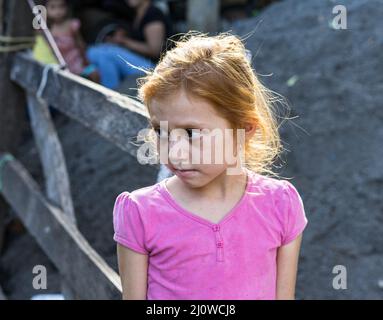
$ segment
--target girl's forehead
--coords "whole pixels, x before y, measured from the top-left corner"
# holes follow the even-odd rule
[[[231,128],[229,121],[220,114],[215,106],[207,100],[187,92],[183,88],[174,93],[170,94],[165,97],[153,97],[150,102],[148,108],[151,123],[153,127],[160,127],[161,121],[165,121],[169,130],[176,128],[197,128],[201,129],[205,128],[209,129],[220,128]]]
[[[170,107],[174,109],[183,109],[186,111],[197,108],[197,109],[202,105],[209,105],[208,102],[196,96],[192,96],[191,94],[187,94],[184,90],[180,90],[163,97],[153,97],[151,103],[151,107],[156,109],[160,109],[160,111],[166,111]]]
[[[222,117],[214,114],[210,114],[206,116],[202,115],[204,114],[195,112],[190,114],[173,112],[165,112],[163,113],[150,113],[150,122],[153,127],[160,127],[165,128],[166,125],[169,130],[177,128],[193,128],[200,129],[229,128],[230,125],[228,121]]]
[[[190,95],[186,95],[184,91],[181,91],[176,94],[174,94],[165,98],[153,98],[148,109],[152,122],[167,121],[179,125],[183,125],[186,123],[203,124],[210,123],[221,118],[217,113],[214,107],[207,101],[197,97],[191,97]]]
[[[154,113],[156,112],[150,114],[150,121],[153,126],[157,127],[167,125],[169,129],[178,128],[208,128],[217,124],[221,123],[223,119],[211,117],[206,117],[196,112],[191,114],[182,113],[180,114],[175,112],[167,113],[169,112],[159,113]]]

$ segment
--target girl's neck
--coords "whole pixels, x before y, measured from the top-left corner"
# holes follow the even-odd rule
[[[191,197],[197,199],[209,199],[217,201],[222,201],[227,199],[229,193],[233,193],[233,189],[236,192],[243,193],[244,189],[246,189],[247,181],[247,172],[245,168],[242,168],[242,173],[239,175],[228,175],[226,170],[206,185],[202,187],[197,188],[193,188],[189,187],[180,180],[174,183],[175,189],[179,188],[179,192],[181,190],[186,193]],[[178,179],[178,176],[173,178]]]

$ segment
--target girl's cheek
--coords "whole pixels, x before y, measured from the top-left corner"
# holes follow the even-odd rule
[[[192,165],[204,164],[203,163],[203,152],[204,152],[202,139],[196,139],[191,141],[190,146],[189,160]]]
[[[192,149],[191,155],[191,159],[193,164],[210,164],[209,157],[211,153],[210,147],[209,146],[209,142],[205,140],[207,139],[202,137],[199,139],[193,140],[191,146],[192,146],[191,151]],[[195,162],[199,161],[199,163]]]
[[[160,161],[163,163],[169,163],[170,160],[169,156],[170,148],[169,142],[164,139],[158,143],[158,152],[160,156]]]
[[[213,136],[209,136],[200,139],[199,144],[195,143],[193,150],[197,153],[198,151],[201,164],[223,164],[224,160],[224,141],[221,141],[222,139]],[[197,154],[195,157],[198,158]]]

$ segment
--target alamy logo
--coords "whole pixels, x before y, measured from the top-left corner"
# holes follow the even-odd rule
[[[32,271],[33,274],[37,274],[37,275],[33,277],[32,284],[33,288],[36,290],[43,290],[47,289],[47,271],[45,266],[41,265],[35,265]]]
[[[245,141],[245,129],[222,129],[218,128],[212,129],[185,129],[179,128],[168,131],[168,121],[160,121],[160,128],[156,129],[143,129],[138,133],[137,140],[146,142],[137,149],[137,159],[140,164],[154,164],[159,162],[162,164],[168,164],[169,160],[178,166],[186,166],[198,164],[228,164],[227,174],[234,175],[241,173],[241,166],[245,159],[243,146]],[[148,137],[152,137],[155,131],[155,139],[148,139]]]
[[[336,29],[337,30],[343,29],[347,29],[347,10],[345,6],[343,5],[337,5],[333,7],[332,13],[337,15],[333,18],[332,23],[332,28]]]
[[[35,6],[34,6],[32,11],[35,16],[32,21],[33,28],[37,30],[43,29],[46,30],[47,28],[46,20],[47,18],[47,11],[45,6],[41,5],[37,5]]]
[[[346,289],[347,289],[347,270],[345,266],[341,265],[337,265],[333,267],[332,273],[337,275],[333,278],[332,285],[335,290]]]

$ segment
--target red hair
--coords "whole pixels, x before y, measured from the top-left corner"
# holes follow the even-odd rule
[[[217,112],[230,122],[233,129],[242,128],[249,124],[257,126],[254,136],[245,144],[245,164],[255,172],[275,175],[271,169],[273,162],[282,150],[274,108],[274,102],[278,100],[275,93],[263,86],[256,76],[246,55],[245,46],[237,36],[227,33],[222,33],[216,36],[209,36],[193,32],[189,32],[176,42],[174,48],[168,51],[161,57],[160,61],[153,71],[146,72],[146,76],[138,79],[138,97],[149,109],[152,98],[165,98],[182,89],[188,94],[204,99],[215,107]]]

